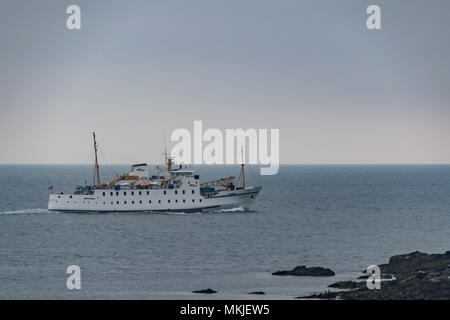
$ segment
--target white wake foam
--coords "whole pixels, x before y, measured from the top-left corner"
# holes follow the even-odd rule
[[[243,207],[238,207],[234,208],[226,209],[220,209],[214,211],[216,212],[244,212],[247,210]]]
[[[50,211],[46,209],[41,209],[37,208],[39,209],[28,209],[18,210],[4,211],[0,211],[0,215],[8,215],[25,214],[34,214],[43,213],[47,213]]]

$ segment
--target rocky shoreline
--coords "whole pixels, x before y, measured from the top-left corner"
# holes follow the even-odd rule
[[[355,300],[450,300],[450,250],[442,254],[429,254],[416,251],[408,254],[392,256],[387,264],[383,264],[379,265],[382,274],[381,289],[371,289],[367,288],[367,281],[361,279],[366,279],[370,276],[366,274],[353,281],[342,281],[331,284],[329,287],[339,289],[350,289],[346,291],[333,292],[329,291],[305,297],[297,297],[304,299],[332,299]]]
[[[450,251],[440,254],[429,254],[416,251],[408,254],[396,255],[390,258],[388,263],[379,265],[381,276],[380,289],[368,289],[368,283],[370,275],[364,270],[362,275],[353,280],[347,280],[336,282],[327,287],[340,290],[342,291],[330,290],[324,292],[307,296],[295,297],[298,299],[324,299],[355,300],[450,300]],[[321,267],[308,267],[303,266],[298,266],[291,270],[284,270],[273,272],[272,275],[277,276],[296,276],[319,277],[330,277],[335,276],[335,272],[330,269]],[[191,292],[199,294],[213,294],[218,292],[210,288]],[[266,293],[262,291],[253,291],[247,293],[250,295],[265,295]]]

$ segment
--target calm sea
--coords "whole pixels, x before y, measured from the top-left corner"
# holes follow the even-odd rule
[[[443,252],[450,249],[450,166],[282,166],[276,176],[260,176],[258,167],[247,167],[247,181],[249,185],[262,185],[262,190],[250,212],[234,211],[196,214],[144,213],[121,213],[81,214],[47,212],[48,187],[53,185],[58,192],[70,192],[78,185],[92,182],[93,168],[86,166],[41,165],[37,166],[3,165],[0,169],[0,298],[5,299],[76,299],[87,298],[126,299],[194,299],[198,298],[233,299],[255,298],[250,291],[263,291],[267,294],[256,298],[287,299],[326,290],[329,283],[356,276],[369,265],[383,263],[392,255],[414,251]],[[292,268],[298,265],[330,267],[338,274],[333,278],[273,277],[270,272]],[[202,181],[239,174],[237,166],[196,166]],[[81,269],[81,290],[67,290],[65,269],[70,265],[78,265]],[[101,169],[105,178],[128,171],[128,166],[109,166]],[[208,288],[218,291],[215,295],[199,295],[190,292]]]

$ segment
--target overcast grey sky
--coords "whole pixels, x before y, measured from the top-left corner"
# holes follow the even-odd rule
[[[235,0],[81,1],[33,1],[1,0],[0,8],[0,163],[86,163],[91,160],[91,132],[95,129],[106,163],[159,162],[164,145],[164,132],[168,143],[171,130],[178,128],[192,129],[194,120],[203,120],[204,128],[280,128],[280,163],[450,163],[450,1],[405,1]],[[370,31],[366,28],[366,9],[369,4],[378,4],[382,11],[382,30]],[[65,9],[72,4],[80,5],[82,13],[81,30],[67,30]]]

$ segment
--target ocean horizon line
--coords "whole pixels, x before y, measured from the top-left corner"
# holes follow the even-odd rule
[[[447,163],[443,162],[441,163],[280,163],[279,166],[443,166],[450,165],[450,162]],[[80,163],[0,163],[0,166],[10,166],[14,165],[19,166],[83,166],[90,166],[94,164]],[[182,164],[189,166],[239,166],[242,164]],[[129,166],[135,163],[117,163],[99,164],[101,166]],[[149,165],[166,165],[163,163],[137,162],[136,163],[145,163]],[[258,166],[256,167],[267,166],[264,164],[247,164],[246,162],[245,166]]]

